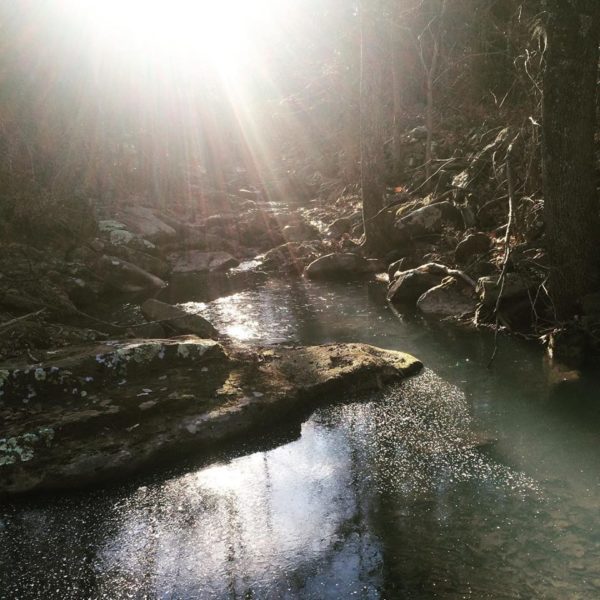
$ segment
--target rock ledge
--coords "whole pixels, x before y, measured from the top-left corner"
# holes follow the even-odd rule
[[[337,344],[320,346],[255,348],[228,346],[191,336],[161,340],[135,340],[82,346],[47,354],[43,361],[34,365],[10,364],[0,365],[0,413],[3,425],[0,435],[0,495],[85,486],[118,479],[165,461],[175,461],[189,454],[212,450],[219,443],[263,431],[276,421],[288,421],[327,401],[342,399],[345,394],[372,389],[417,373],[423,365],[412,356],[363,344]]]

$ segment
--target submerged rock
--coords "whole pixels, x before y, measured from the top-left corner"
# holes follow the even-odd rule
[[[3,364],[0,369],[2,432],[0,436],[0,495],[80,486],[122,477],[152,465],[181,458],[191,452],[214,449],[215,444],[260,431],[277,421],[299,418],[318,404],[346,393],[379,388],[386,383],[399,380],[420,370],[421,363],[409,355],[361,344],[339,344],[301,348],[283,347],[264,349],[225,348],[217,342],[190,337],[168,340],[141,340],[78,347],[50,354],[39,364]]]
[[[192,314],[176,306],[154,299],[147,299],[141,306],[142,315],[149,321],[158,321],[164,326],[171,328],[180,334],[193,334],[203,338],[214,338],[218,337],[218,332],[209,321],[198,315]]]

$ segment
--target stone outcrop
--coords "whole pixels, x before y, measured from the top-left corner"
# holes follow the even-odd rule
[[[385,384],[418,372],[422,364],[411,356],[362,344],[329,345],[312,347],[279,347],[266,349],[228,348],[217,342],[192,336],[166,340],[138,340],[87,345],[49,353],[37,364],[6,363],[0,366],[1,421],[0,448],[0,495],[95,484],[127,475],[166,461],[171,462],[191,453],[214,450],[216,444],[244,435],[257,434],[277,421],[300,418],[318,404],[347,393],[378,388]]]

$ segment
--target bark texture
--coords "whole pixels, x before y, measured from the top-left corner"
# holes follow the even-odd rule
[[[558,318],[568,318],[576,312],[578,299],[599,286],[599,244],[600,222],[595,181],[594,146],[597,72],[598,74],[599,8],[597,0],[546,0],[547,16],[547,47],[543,86],[543,169],[545,205],[544,212],[547,234],[547,246],[551,267],[549,283],[551,296]]]
[[[383,79],[385,60],[385,37],[382,33],[379,21],[383,12],[381,0],[363,0],[360,6],[361,28],[361,87],[360,91],[361,167],[361,180],[363,215],[366,249],[375,252],[382,247],[383,242],[375,216],[383,207],[385,188],[384,125]]]

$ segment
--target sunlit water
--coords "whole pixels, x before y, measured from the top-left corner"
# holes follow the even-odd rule
[[[379,287],[363,285],[272,284],[208,304],[188,303],[186,308],[208,315],[222,331],[252,343],[362,341],[415,353],[429,368],[421,375],[371,398],[334,398],[340,402],[319,410],[302,425],[300,436],[292,427],[254,445],[160,477],[141,479],[116,489],[66,496],[5,507],[0,523],[0,598],[35,599],[104,598],[234,599],[557,598],[600,598],[600,402],[595,379],[556,389],[549,384],[540,350],[511,340],[502,340],[494,368],[485,368],[494,343],[488,336],[413,320],[399,320],[385,307]],[[466,425],[493,435],[498,442],[483,450],[464,448],[455,441]]]

